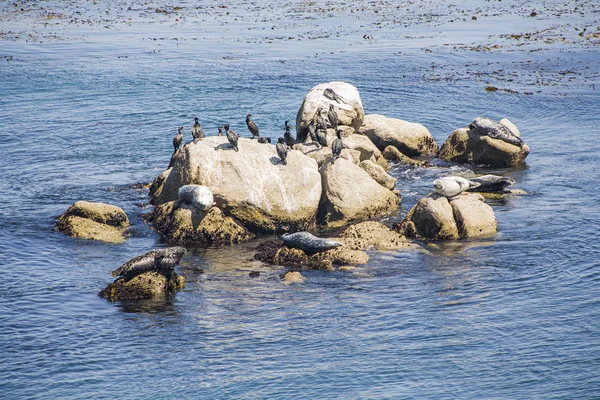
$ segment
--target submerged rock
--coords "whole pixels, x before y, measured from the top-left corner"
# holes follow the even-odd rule
[[[415,168],[424,166],[426,163],[422,161],[416,160],[409,157],[404,154],[395,147],[390,145],[385,148],[382,154],[385,159],[392,161],[397,162],[401,164],[410,166]]]
[[[483,202],[484,198],[478,194],[464,193],[451,199],[435,194],[419,200],[415,206],[411,209],[403,221],[395,227],[399,232],[407,237],[422,239],[442,240],[491,236],[497,232],[497,222],[492,208]]]
[[[59,217],[56,226],[56,230],[70,236],[113,243],[123,243],[126,239],[126,230],[129,225],[129,219],[123,210],[119,207],[103,203],[99,203],[83,201],[78,201],[71,206],[66,212]]]
[[[379,222],[373,221],[365,221],[349,227],[340,234],[340,238],[348,248],[356,250],[363,250],[373,248],[380,250],[418,249],[419,246],[405,238],[404,236]]]
[[[410,157],[419,156],[433,156],[438,152],[438,147],[432,135],[423,125],[394,118],[389,118],[382,115],[374,114],[365,115],[363,126],[359,129],[359,133],[366,136],[382,151],[389,146],[394,146],[402,153]]]
[[[500,129],[495,133],[488,134],[488,130],[493,129],[493,125],[488,129],[483,129],[480,123],[475,124],[471,123],[472,129],[466,128],[459,128],[452,133],[443,145],[438,154],[438,158],[450,161],[464,163],[470,163],[487,165],[492,166],[515,166],[523,164],[525,159],[530,152],[530,148],[521,141],[518,130],[508,119],[503,119],[500,123],[495,125],[503,127],[505,129]]]
[[[301,274],[300,272],[292,270],[286,272],[280,276],[283,282],[287,284],[296,283],[302,283],[306,280],[305,279]]]

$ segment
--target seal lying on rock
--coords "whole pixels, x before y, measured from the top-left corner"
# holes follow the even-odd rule
[[[465,178],[456,176],[450,176],[437,179],[433,182],[434,191],[446,197],[453,197],[469,189],[478,187],[480,184],[469,180]]]
[[[128,281],[136,276],[149,271],[157,271],[167,275],[173,271],[175,266],[180,260],[187,250],[182,247],[171,247],[165,249],[153,250],[130,260],[117,269],[111,272],[113,276],[118,277],[117,280],[122,279]]]
[[[209,187],[201,185],[185,185],[180,187],[178,193],[178,199],[182,202],[190,204],[203,211],[207,211],[215,204],[212,191]]]
[[[480,135],[486,135],[494,139],[498,139],[517,146],[521,147],[525,144],[522,139],[514,133],[506,126],[496,122],[488,118],[479,117],[474,119],[468,127],[473,133]]]
[[[329,250],[343,245],[342,243],[328,239],[317,237],[308,232],[304,231],[291,234],[286,234],[281,236],[283,243],[288,247],[293,248],[297,248],[304,251],[308,255]]]
[[[502,192],[509,186],[513,185],[515,181],[509,178],[490,174],[470,179],[471,182],[479,183],[479,186],[467,189],[467,191],[472,192]]]

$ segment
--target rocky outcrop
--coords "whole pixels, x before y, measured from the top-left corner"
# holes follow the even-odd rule
[[[369,176],[363,169],[344,159],[339,159],[334,163],[326,163],[321,169],[323,180],[322,196],[318,219],[322,223],[332,227],[339,227],[354,221],[364,220],[384,215],[396,210],[400,203],[399,197],[391,191],[383,187]]]
[[[381,185],[389,190],[393,190],[395,186],[397,180],[391,176],[379,165],[370,160],[365,160],[360,163],[360,167],[364,170],[377,182]]]
[[[419,249],[418,245],[408,240],[402,235],[379,222],[373,221],[365,221],[349,227],[340,234],[339,241],[343,242],[347,248],[358,250],[363,250],[373,248],[381,250]]]
[[[394,118],[389,118],[382,115],[374,114],[365,115],[363,126],[359,128],[359,133],[366,136],[382,151],[389,146],[394,146],[401,152],[409,157],[422,156],[434,156],[438,150],[435,140],[429,131],[423,125]]]
[[[136,276],[130,280],[119,279],[109,285],[101,291],[98,295],[111,301],[132,300],[143,300],[164,297],[178,290],[182,290],[185,286],[185,279],[173,272],[168,277],[156,271],[150,271]]]
[[[424,161],[415,160],[407,156],[401,152],[395,147],[390,145],[385,148],[382,154],[385,159],[405,165],[416,168],[426,165]]]
[[[318,108],[322,106],[324,114],[329,110],[329,106],[332,104],[338,116],[339,125],[351,126],[355,129],[359,129],[363,122],[364,118],[364,112],[361,99],[358,91],[356,87],[344,82],[330,82],[315,86],[307,93],[301,106],[297,114],[296,123],[297,137],[302,138],[306,137],[308,130],[307,126],[313,118]],[[329,88],[333,90],[340,98],[339,102],[324,96],[324,91]]]
[[[129,220],[126,214],[121,208],[107,204],[83,201],[78,201],[71,206],[66,212],[59,217],[56,226],[57,231],[62,232],[70,236],[113,243],[123,243],[126,239],[126,230],[129,225]]]
[[[287,284],[296,283],[302,283],[306,280],[305,279],[301,274],[300,272],[292,270],[289,270],[280,276],[283,282]]]
[[[449,161],[464,163],[469,163],[480,164],[499,167],[512,166],[517,166],[523,164],[525,159],[530,152],[530,148],[525,144],[521,146],[507,142],[502,140],[478,133],[477,131],[466,128],[459,128],[450,135],[441,148],[438,154],[438,158]],[[520,133],[516,126],[507,119],[504,119],[499,122],[508,128],[515,136],[519,137]]]
[[[464,193],[451,199],[434,194],[419,200],[415,206],[411,209],[403,221],[395,227],[399,232],[407,237],[423,239],[442,240],[479,237],[494,235],[497,230],[497,223],[493,210],[489,205],[485,204],[481,195]]]
[[[204,211],[190,204],[183,203],[179,201],[173,201],[156,206],[153,212],[147,217],[158,232],[170,243],[190,244],[224,242],[242,242],[255,236],[232,218],[223,215],[222,211],[217,207],[212,207],[209,211]]]
[[[262,144],[250,139],[239,138],[239,152],[232,150],[225,137],[211,137],[201,140],[196,144],[188,143],[177,152],[173,167],[164,179],[159,177],[163,182],[153,183],[153,204],[161,204],[176,200],[179,188],[184,185],[195,184],[208,186],[212,191],[217,207],[252,232],[259,233],[303,229],[313,224],[321,195],[321,179],[316,162],[298,151],[288,151],[287,165],[281,165],[274,146]]]
[[[363,135],[358,134],[354,134],[343,138],[343,142],[344,148],[352,149],[360,151],[360,161],[369,160],[376,160],[382,156],[381,152],[373,143],[368,137]]]

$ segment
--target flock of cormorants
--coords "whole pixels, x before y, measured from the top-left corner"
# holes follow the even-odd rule
[[[308,132],[294,138],[291,132],[292,126],[285,120],[285,131],[282,137],[279,137],[275,147],[282,164],[287,165],[287,161],[288,149],[298,143],[305,143],[310,135],[311,141],[315,143],[318,148],[327,147],[327,128],[334,128],[337,137],[334,140],[331,146],[333,156],[332,163],[340,156],[343,146],[341,131],[338,127],[338,116],[332,103],[327,113],[327,119],[323,117],[323,108],[319,107],[308,125]],[[257,139],[259,143],[271,143],[271,138],[260,135],[258,126],[252,119],[252,114],[247,114],[246,119],[246,124],[252,139]],[[218,136],[223,136],[223,129],[231,147],[236,151],[239,151],[238,140],[240,136],[231,128],[228,123],[218,127]],[[192,129],[192,136],[194,144],[203,139],[205,135],[202,129],[202,125],[196,116]],[[173,165],[174,160],[173,157],[183,142],[183,131],[184,127],[181,126],[173,139],[173,144],[174,150],[169,167]],[[323,96],[335,101],[340,101],[336,93],[332,90]]]

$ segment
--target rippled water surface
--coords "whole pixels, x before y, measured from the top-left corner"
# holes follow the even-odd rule
[[[84,39],[47,40],[52,28],[34,32],[40,41],[14,37],[21,20],[3,5],[0,46],[0,264],[4,275],[0,285],[0,398],[20,398],[597,398],[600,394],[600,264],[600,188],[600,98],[597,94],[599,56],[597,42],[568,51],[550,47],[542,52],[470,52],[443,46],[445,42],[463,43],[469,37],[485,40],[485,30],[445,25],[425,24],[380,31],[372,14],[346,14],[314,21],[315,39],[309,39],[305,9],[256,11],[247,3],[229,9],[239,22],[215,22],[202,31],[190,16],[180,29],[162,20],[162,11],[117,31],[57,25],[57,35],[81,34]],[[497,236],[480,240],[425,244],[420,252],[370,252],[370,264],[351,272],[305,271],[305,284],[283,285],[278,277],[285,269],[251,260],[257,241],[239,245],[189,249],[178,270],[188,280],[186,289],[165,302],[110,303],[96,295],[111,279],[109,272],[131,258],[163,244],[139,216],[148,210],[147,190],[133,184],[149,182],[168,165],[175,127],[185,124],[187,139],[193,116],[199,116],[208,135],[225,121],[244,133],[244,116],[251,111],[263,132],[279,137],[285,120],[293,121],[305,93],[314,85],[336,79],[357,85],[366,111],[425,124],[440,145],[455,128],[466,126],[476,115],[512,119],[532,150],[523,169],[485,169],[453,165],[456,171],[470,170],[510,175],[527,194],[491,201],[500,227]],[[123,207],[133,222],[133,236],[123,245],[75,240],[52,231],[55,218],[77,200],[101,201]],[[411,169],[392,167],[403,197],[401,210],[385,221],[399,220],[430,189],[433,178],[449,172],[447,168]],[[510,32],[513,22],[526,29],[529,21],[510,16],[490,18],[492,33]],[[489,78],[520,93],[485,92]],[[570,27],[582,27],[581,17],[592,33],[594,20],[573,14]],[[539,29],[554,25],[553,18],[539,18]],[[452,9],[441,24],[462,13]],[[262,272],[258,279],[247,276],[253,269]],[[276,39],[284,34],[304,40]],[[552,85],[542,82],[546,76],[556,80]],[[284,17],[287,29],[277,24]]]

